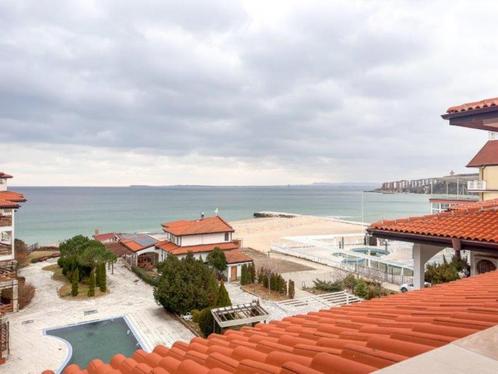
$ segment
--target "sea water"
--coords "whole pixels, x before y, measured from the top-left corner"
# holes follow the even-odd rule
[[[58,242],[77,234],[92,235],[97,228],[101,231],[136,232],[140,231],[161,232],[161,222],[178,219],[193,219],[200,216],[201,212],[211,216],[218,209],[219,214],[229,221],[252,218],[253,213],[259,211],[276,211],[341,218],[347,220],[372,222],[379,219],[396,218],[413,215],[427,214],[430,209],[427,195],[405,194],[384,194],[363,192],[373,189],[376,185],[312,185],[306,186],[232,187],[173,186],[169,187],[12,187],[12,189],[24,193],[28,201],[22,205],[16,216],[16,237],[30,243],[49,244]]]

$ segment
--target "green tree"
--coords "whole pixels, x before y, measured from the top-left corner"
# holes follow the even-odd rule
[[[220,248],[216,247],[208,254],[207,258],[207,262],[212,268],[216,270],[219,275],[220,275],[225,271],[227,267],[226,258],[224,253]]]
[[[228,293],[224,285],[224,282],[221,282],[218,290],[218,294],[215,303],[216,307],[222,307],[231,306],[232,304]]]
[[[177,257],[169,255],[165,261],[159,265],[159,270],[161,275],[158,281],[158,285],[154,288],[154,295],[156,302],[163,306],[165,309],[174,313],[185,314],[194,309],[204,309],[210,305],[210,300],[214,299],[212,294],[213,290],[213,280],[210,278],[214,277],[212,270],[200,260],[196,260],[190,253],[186,257],[180,260]]]
[[[95,272],[96,271],[92,270],[89,277],[89,281],[88,296],[91,297],[95,296],[95,292],[96,280]]]
[[[251,285],[253,283],[255,283],[256,279],[256,269],[254,263],[251,263],[249,266],[250,281]]]
[[[100,289],[100,283],[101,277],[100,272],[101,274],[101,268],[100,263],[96,265],[95,271],[96,287],[99,287]]]
[[[107,291],[107,287],[106,282],[107,282],[106,275],[106,264],[104,263],[100,263],[97,267],[98,272],[97,273],[97,284],[101,292],[105,292]]]
[[[71,295],[74,297],[78,295],[79,291],[79,271],[77,267],[73,272],[71,278]]]
[[[288,297],[292,299],[295,297],[295,285],[294,281],[289,279],[288,286]]]
[[[241,272],[240,283],[241,285],[245,285],[249,283],[250,283],[249,280],[248,268],[246,264],[243,264],[241,268]]]
[[[208,280],[207,289],[207,298],[208,304],[209,306],[213,306],[215,305],[218,294],[219,287],[218,282],[213,273],[209,278]]]

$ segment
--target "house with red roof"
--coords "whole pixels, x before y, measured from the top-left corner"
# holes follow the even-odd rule
[[[166,239],[156,244],[156,248],[161,250],[161,259],[165,259],[167,255],[173,255],[181,258],[190,253],[196,258],[206,261],[210,252],[217,248],[224,252],[227,262],[227,271],[226,276],[228,281],[235,281],[240,278],[242,265],[254,262],[249,256],[240,251],[241,241],[233,239],[234,228],[221,217],[217,216],[205,217],[202,215],[199,219],[191,220],[181,220],[164,223],[161,225],[166,236]]]
[[[0,364],[4,361],[9,352],[8,325],[4,320],[4,315],[11,312],[17,312],[19,308],[18,303],[18,283],[15,256],[15,212],[20,207],[20,203],[27,201],[22,194],[12,191],[8,191],[8,182],[13,176],[0,171]]]

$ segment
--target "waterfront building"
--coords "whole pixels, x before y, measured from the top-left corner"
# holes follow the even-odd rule
[[[9,351],[9,334],[8,323],[5,317],[6,313],[17,312],[19,308],[18,295],[18,284],[15,255],[15,211],[20,207],[20,203],[27,201],[22,194],[8,190],[8,181],[13,177],[0,171],[0,363],[4,363]]]
[[[205,261],[210,252],[217,248],[223,251],[225,255],[227,263],[227,270],[226,277],[229,282],[238,280],[241,275],[242,265],[252,263],[252,259],[244,253],[240,251],[241,241],[233,239],[234,230],[232,226],[219,216],[204,217],[203,214],[199,219],[193,220],[180,220],[161,224],[166,235],[166,239],[156,244],[156,248],[162,251],[160,255],[161,259],[165,259],[168,254],[182,258],[190,253],[196,258]]]

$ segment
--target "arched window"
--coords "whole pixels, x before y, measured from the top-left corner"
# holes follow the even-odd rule
[[[485,273],[487,272],[496,270],[496,267],[494,263],[488,260],[482,259],[484,260],[479,260],[476,265],[478,275],[479,274]]]

